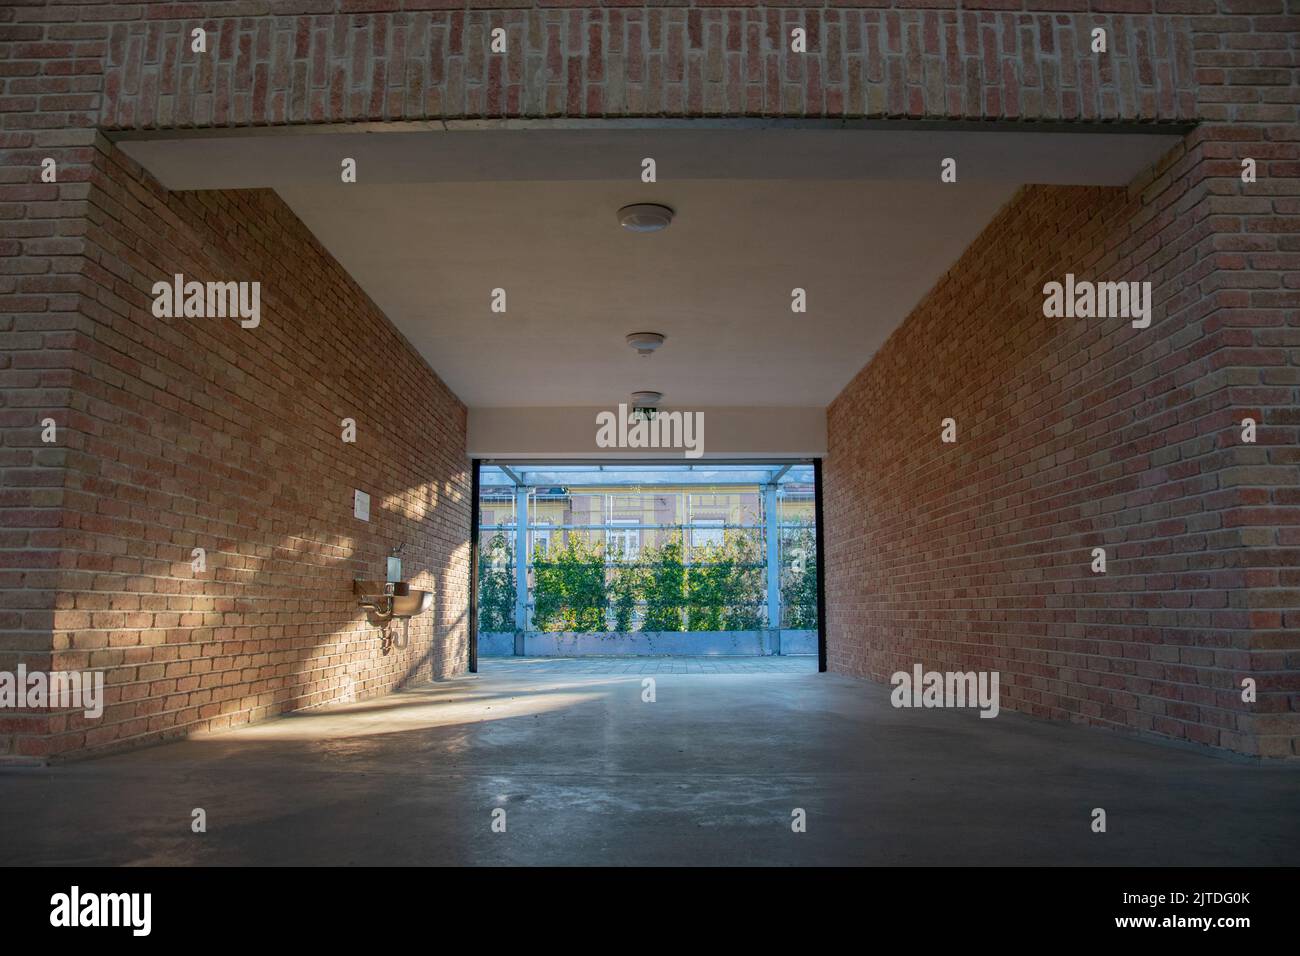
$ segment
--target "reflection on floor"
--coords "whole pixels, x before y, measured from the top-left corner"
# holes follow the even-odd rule
[[[1300,855],[1300,766],[1240,762],[1003,711],[996,719],[980,719],[973,710],[893,709],[886,686],[816,672],[813,661],[759,659],[745,672],[677,672],[677,663],[524,660],[484,662],[482,673],[189,741],[48,768],[0,769],[0,849],[7,864],[710,864],[1035,864],[1292,865]],[[1106,809],[1107,832],[1092,833],[1093,809]],[[190,829],[196,808],[206,811],[207,832]],[[492,827],[505,810],[505,833]],[[807,832],[791,829],[802,815]]]

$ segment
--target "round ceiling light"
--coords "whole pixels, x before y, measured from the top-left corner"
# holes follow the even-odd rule
[[[658,204],[641,203],[624,206],[618,210],[618,218],[621,226],[631,232],[644,233],[661,231],[669,226],[674,216],[674,210],[669,207]]]
[[[663,398],[663,393],[656,391],[637,391],[630,394],[631,402],[634,407],[652,407],[657,405]]]
[[[662,333],[648,332],[637,332],[626,335],[627,344],[636,349],[641,356],[649,356],[664,343],[665,337]]]

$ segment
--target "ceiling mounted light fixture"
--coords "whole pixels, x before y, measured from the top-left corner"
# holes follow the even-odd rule
[[[650,355],[664,343],[666,337],[662,333],[650,332],[636,332],[626,335],[626,343],[637,350],[638,354],[644,357]]]
[[[657,405],[663,399],[663,393],[656,391],[638,391],[631,393],[630,398],[634,408],[652,408]]]
[[[639,203],[625,206],[618,210],[618,219],[623,228],[629,231],[640,233],[657,232],[666,229],[674,217],[674,210],[661,204]]]

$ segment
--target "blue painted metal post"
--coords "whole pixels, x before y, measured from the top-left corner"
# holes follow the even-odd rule
[[[780,654],[780,632],[781,622],[780,589],[779,526],[777,510],[777,484],[769,483],[764,488],[764,529],[766,545],[767,625],[772,633],[774,653]]]
[[[516,588],[517,594],[515,609],[515,655],[522,656],[525,652],[524,637],[528,624],[528,557],[527,550],[528,528],[528,488],[523,485],[517,485],[515,495],[516,506],[515,511],[516,526],[515,561]]]

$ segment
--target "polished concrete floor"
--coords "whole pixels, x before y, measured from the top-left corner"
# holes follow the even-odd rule
[[[656,662],[485,660],[481,673],[364,702],[131,753],[49,767],[0,769],[0,862],[7,864],[612,864],[1006,864],[1293,865],[1300,856],[1300,766],[1239,762],[1005,712],[990,721],[971,711],[893,709],[884,686],[818,673],[806,659],[740,672],[630,667]],[[1107,813],[1107,833],[1091,832],[1092,809]],[[190,829],[195,808],[206,811],[207,832]],[[807,832],[791,831],[797,810],[804,812]]]

